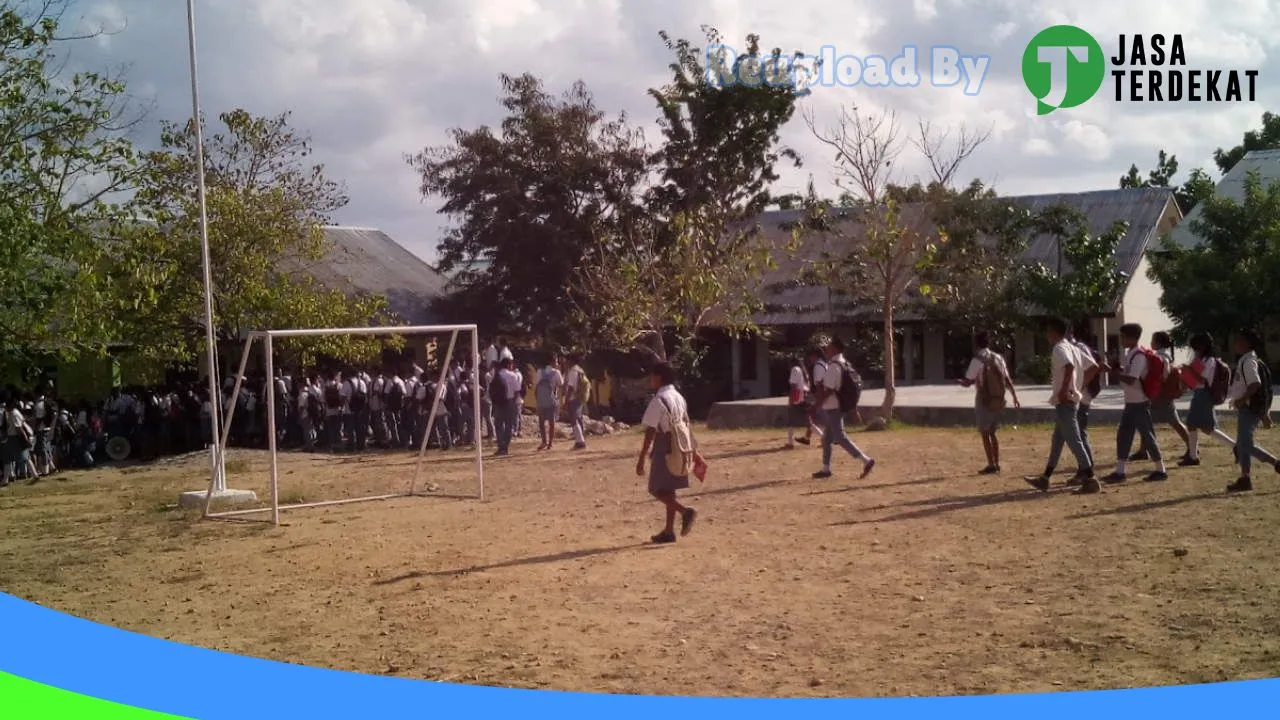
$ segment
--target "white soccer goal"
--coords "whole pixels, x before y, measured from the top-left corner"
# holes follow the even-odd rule
[[[276,394],[273,387],[264,393],[266,404],[266,433],[270,456],[270,505],[266,507],[210,512],[211,505],[217,493],[225,489],[225,471],[214,473],[204,500],[203,518],[229,518],[270,512],[272,523],[278,525],[281,511],[406,497],[430,495],[418,489],[428,446],[444,394],[446,374],[454,358],[460,335],[470,335],[471,434],[475,444],[476,498],[483,500],[484,496],[479,338],[476,325],[451,325],[447,326],[424,326],[270,330],[250,332],[246,339],[228,407],[219,432],[219,458],[224,458],[250,354],[259,343],[265,357],[265,377],[274,384],[275,364],[273,340],[280,338],[310,337],[330,335],[388,336],[428,335],[449,337],[448,346],[439,365],[439,376],[411,478],[403,491],[310,502],[281,504],[276,423]]]

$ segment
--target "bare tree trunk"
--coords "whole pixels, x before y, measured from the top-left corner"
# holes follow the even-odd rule
[[[884,421],[889,422],[892,418],[892,414],[896,398],[896,360],[894,306],[893,301],[885,301],[882,308],[883,326],[883,355],[884,397],[881,410]],[[886,299],[892,296],[886,293]]]
[[[651,355],[653,360],[660,362],[665,362],[669,360],[666,350],[662,332],[660,330],[647,333],[644,347],[648,350]]]

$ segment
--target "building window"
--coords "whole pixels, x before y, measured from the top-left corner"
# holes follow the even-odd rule
[[[922,381],[924,376],[924,342],[922,328],[913,328],[910,337],[910,343],[905,342],[908,334],[902,330],[895,330],[895,371],[897,379],[903,379],[909,376],[911,381]],[[909,375],[904,369],[908,353],[911,362]]]
[[[759,341],[757,337],[752,334],[739,338],[740,380],[746,382],[755,382],[758,378],[758,349]]]

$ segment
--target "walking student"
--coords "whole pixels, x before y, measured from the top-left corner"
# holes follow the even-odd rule
[[[490,394],[493,407],[497,438],[497,456],[509,456],[510,445],[514,434],[514,425],[519,422],[520,407],[516,401],[522,382],[520,374],[515,369],[515,364],[512,359],[501,360],[501,367],[495,375],[490,388]]]
[[[538,419],[541,442],[537,449],[539,451],[552,449],[558,412],[560,408],[560,393],[565,384],[565,380],[559,368],[560,359],[558,353],[551,353],[546,366],[540,371],[535,390]]]
[[[1077,460],[1077,472],[1071,483],[1079,485],[1076,494],[1095,494],[1102,490],[1094,474],[1094,459],[1086,449],[1082,439],[1078,419],[1078,412],[1084,381],[1097,372],[1097,364],[1088,356],[1083,355],[1078,347],[1067,338],[1068,324],[1060,319],[1053,319],[1046,323],[1045,334],[1052,346],[1051,362],[1053,391],[1050,400],[1055,409],[1055,424],[1050,451],[1044,473],[1039,476],[1026,478],[1026,482],[1036,489],[1045,492],[1049,491],[1052,476],[1060,459],[1064,444]]]
[[[825,359],[825,369],[823,378],[816,391],[815,403],[819,406],[824,426],[822,449],[822,469],[812,475],[814,479],[827,479],[832,477],[831,465],[833,449],[837,444],[864,465],[859,479],[865,479],[875,467],[875,460],[868,456],[850,440],[845,431],[844,424],[845,415],[857,411],[857,401],[860,394],[860,378],[843,355],[844,343],[838,338],[824,338],[818,343]]]
[[[978,474],[989,475],[1001,472],[999,443],[997,435],[1000,417],[1006,406],[1006,394],[1010,394],[1015,408],[1021,407],[1004,358],[990,349],[989,334],[984,331],[976,334],[974,340],[975,354],[964,377],[958,381],[965,387],[975,387],[975,414],[977,428],[981,436],[988,465]]]
[[[1175,404],[1182,391],[1180,374],[1171,372],[1167,375],[1168,380],[1159,396],[1151,399],[1151,412],[1153,424],[1166,424],[1174,430],[1186,447],[1186,451],[1178,463],[1182,466],[1190,465],[1187,461],[1191,457],[1188,430],[1182,421]],[[1157,332],[1152,334],[1151,349],[1157,353],[1163,361],[1165,369],[1175,367],[1172,338],[1165,332]],[[1128,459],[1131,462],[1151,459],[1151,451],[1144,447]]]
[[[789,379],[788,430],[787,449],[793,449],[797,442],[806,445],[811,445],[811,437],[815,427],[812,410],[812,386],[809,377],[804,368],[805,362],[804,358],[796,357],[793,362]],[[798,427],[805,427],[805,435],[797,438],[794,431]]]
[[[1168,480],[1167,470],[1156,438],[1151,412],[1151,398],[1158,398],[1164,385],[1164,360],[1157,354],[1140,346],[1143,330],[1141,325],[1130,323],[1120,326],[1119,335],[1124,354],[1119,369],[1118,378],[1122,384],[1125,403],[1117,433],[1117,464],[1115,470],[1102,480],[1110,484],[1118,484],[1127,481],[1126,466],[1135,435],[1141,439],[1141,445],[1158,466],[1146,479],[1153,482]]]
[[[1231,388],[1231,369],[1219,357],[1212,337],[1206,333],[1199,333],[1190,338],[1189,345],[1193,353],[1192,363],[1178,368],[1184,382],[1193,392],[1187,417],[1188,437],[1188,457],[1180,465],[1191,466],[1200,466],[1199,443],[1201,433],[1218,440],[1234,451],[1236,442],[1218,427],[1215,407],[1226,402]]]
[[[1092,402],[1100,395],[1102,387],[1102,374],[1112,370],[1105,358],[1088,343],[1081,339],[1085,334],[1084,332],[1072,333],[1069,327],[1067,339],[1077,348],[1082,359],[1090,360],[1095,365],[1095,369],[1086,373],[1081,388],[1082,397],[1077,410],[1077,423],[1079,427],[1081,440],[1086,453],[1091,460],[1096,456],[1089,435],[1090,414]],[[1074,478],[1069,484],[1078,485],[1078,478]]]
[[[586,449],[585,420],[587,403],[591,400],[591,382],[582,366],[583,359],[581,354],[576,352],[569,355],[568,360],[570,366],[565,377],[565,403],[568,420],[572,429],[574,443],[573,450],[578,451]]]
[[[697,517],[696,510],[679,503],[676,492],[688,488],[696,450],[689,425],[687,402],[675,387],[676,375],[671,365],[660,361],[650,371],[651,385],[656,394],[646,408],[642,421],[645,433],[636,467],[636,476],[643,477],[646,472],[646,458],[651,460],[648,470],[648,492],[665,507],[665,524],[663,530],[650,539],[655,544],[676,543],[675,520],[678,515],[681,520],[680,535],[689,535]],[[684,454],[682,472],[676,472],[669,457],[674,447],[676,452]]]
[[[1270,413],[1273,397],[1272,378],[1268,365],[1259,359],[1257,353],[1262,344],[1260,336],[1252,330],[1244,330],[1237,335],[1234,348],[1239,357],[1229,397],[1237,415],[1236,458],[1242,475],[1226,489],[1231,493],[1253,491],[1251,472],[1253,459],[1268,463],[1280,474],[1280,463],[1274,455],[1255,445],[1255,433],[1259,423],[1268,429],[1271,425]]]

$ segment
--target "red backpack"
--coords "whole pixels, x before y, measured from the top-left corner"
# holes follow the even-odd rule
[[[1146,372],[1142,380],[1144,393],[1149,401],[1163,399],[1167,376],[1169,372],[1169,368],[1163,357],[1151,349],[1139,347],[1138,351],[1146,360]]]

